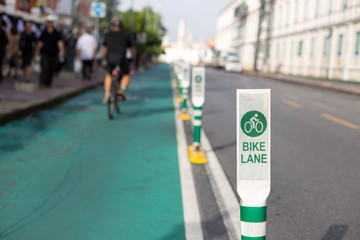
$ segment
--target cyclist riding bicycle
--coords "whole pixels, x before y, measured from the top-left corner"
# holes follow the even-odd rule
[[[123,30],[123,21],[117,17],[113,17],[111,21],[111,27],[109,32],[105,35],[104,42],[103,52],[106,57],[107,64],[106,69],[106,74],[104,82],[104,86],[105,94],[103,102],[104,104],[108,103],[110,95],[112,77],[111,75],[114,68],[119,65],[121,69],[122,76],[120,88],[118,89],[118,93],[124,101],[126,99],[126,95],[125,91],[131,80],[130,73],[130,64],[131,60],[126,59],[126,54],[127,48],[129,48],[132,56],[135,56],[135,51],[133,41],[130,34]]]

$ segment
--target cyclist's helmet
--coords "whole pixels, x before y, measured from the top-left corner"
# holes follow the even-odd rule
[[[113,17],[111,21],[111,26],[121,28],[123,27],[123,22],[120,18],[116,17]]]

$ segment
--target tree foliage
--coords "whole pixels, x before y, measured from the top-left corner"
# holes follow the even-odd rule
[[[130,9],[124,12],[118,12],[118,16],[124,21],[124,29],[132,33],[136,44],[136,48],[137,52],[143,55],[152,56],[157,56],[164,52],[161,47],[162,39],[166,32],[166,30],[162,23],[162,16],[159,14],[154,12],[151,7],[146,7],[139,11],[134,11]],[[109,24],[111,19],[111,15],[109,7],[108,7],[106,17],[100,21],[100,30],[103,34],[105,32],[110,28]],[[112,0],[103,0],[109,6]],[[140,38],[142,37],[147,36],[144,38]]]
[[[137,39],[137,51],[144,54],[151,55],[159,55],[164,52],[161,47],[162,38],[166,32],[166,30],[162,24],[162,15],[155,13],[150,7],[146,7],[141,11],[137,11],[129,10],[118,15],[124,20],[124,26],[125,30],[132,32]],[[147,36],[142,39],[140,36]]]

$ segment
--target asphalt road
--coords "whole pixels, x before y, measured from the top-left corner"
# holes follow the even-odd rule
[[[226,72],[214,69],[207,69],[206,76],[206,99],[203,115],[203,127],[221,163],[233,189],[236,190],[236,94],[236,89],[271,89],[272,145],[272,190],[268,200],[267,239],[278,240],[300,239],[309,240],[356,240],[360,238],[360,97],[322,89],[286,83],[278,81]]]

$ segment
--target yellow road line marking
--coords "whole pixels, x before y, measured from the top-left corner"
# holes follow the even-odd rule
[[[299,96],[295,95],[290,95],[286,94],[285,96],[284,94],[284,97],[293,99],[294,100],[298,100],[299,98]]]
[[[348,127],[354,129],[360,129],[360,126],[357,125],[341,119],[325,113],[322,113],[321,115],[322,117],[335,122]]]
[[[314,105],[327,109],[335,111],[338,109],[336,108],[323,103],[319,102],[313,102]]]
[[[282,102],[296,108],[302,108],[302,105],[299,104],[293,101],[286,99],[282,99]]]

